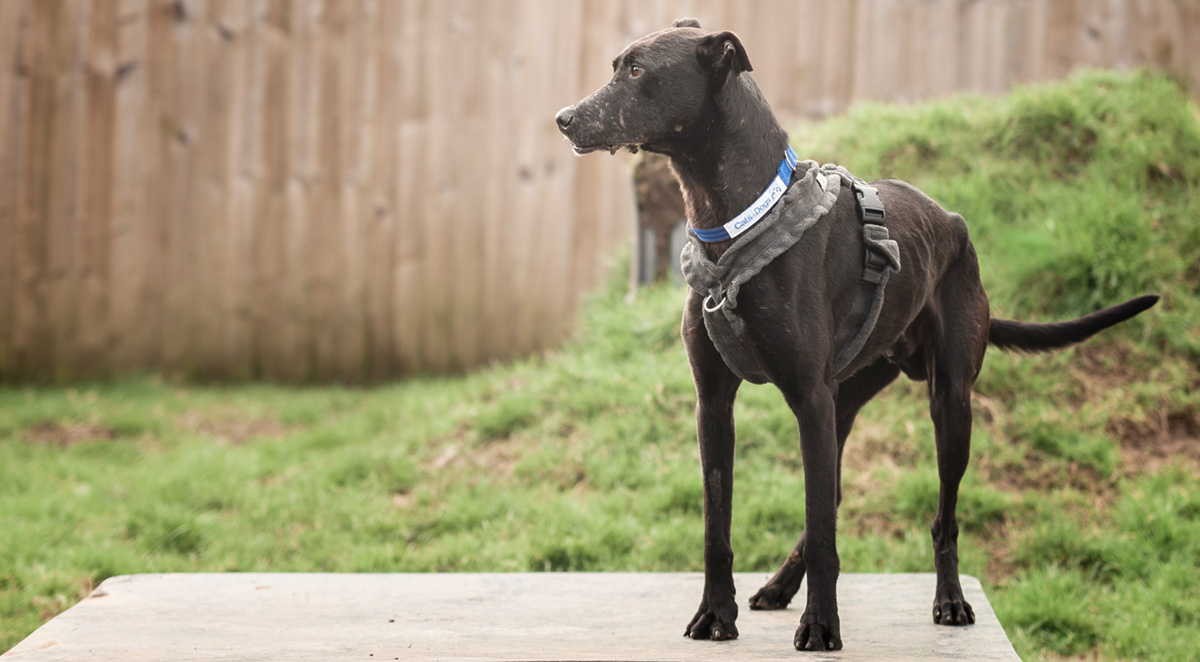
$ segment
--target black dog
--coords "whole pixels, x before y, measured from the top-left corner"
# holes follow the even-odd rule
[[[1034,324],[990,318],[988,298],[980,282],[976,255],[963,220],[903,181],[883,180],[873,183],[887,211],[887,227],[903,253],[903,269],[891,275],[879,320],[861,351],[837,381],[832,374],[836,329],[856,299],[863,267],[864,242],[853,195],[839,195],[836,205],[793,246],[741,287],[737,309],[746,326],[746,345],[763,372],[782,392],[798,420],[806,490],[806,527],[794,549],[775,576],[749,600],[752,610],[786,607],[808,574],[807,604],[793,642],[798,650],[841,649],[836,593],[839,565],[835,537],[842,448],[860,408],[902,372],[914,380],[927,380],[941,485],[938,510],[932,526],[937,581],[933,609],[934,622],[950,625],[972,624],[975,615],[963,597],[958,572],[956,505],[958,488],[968,462],[972,417],[970,395],[988,344],[1021,351],[1043,351],[1073,344],[1152,306],[1159,297],[1146,295],[1066,323]],[[630,44],[614,61],[613,80],[585,99],[559,112],[556,121],[578,155],[601,149],[641,148],[669,156],[681,187],[692,229],[716,229],[753,202],[773,178],[788,138],[749,74],[752,66],[738,37],[730,32],[706,34],[692,18]],[[682,330],[697,393],[697,424],[703,476],[705,516],[705,584],[700,605],[685,634],[698,640],[737,638],[730,532],[734,451],[733,403],[741,380],[727,367],[702,322],[702,295],[691,291],[684,310]],[[737,239],[706,247],[714,261]]]

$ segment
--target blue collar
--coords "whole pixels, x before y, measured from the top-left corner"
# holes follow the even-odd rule
[[[798,160],[790,145],[786,147],[785,154],[777,169],[777,175],[764,192],[745,210],[724,225],[713,229],[703,229],[691,228],[692,232],[702,241],[709,243],[731,240],[750,228],[771,210],[783,195],[789,184]]]

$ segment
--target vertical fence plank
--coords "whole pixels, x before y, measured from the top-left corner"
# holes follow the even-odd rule
[[[282,288],[286,278],[284,270],[286,195],[288,181],[287,142],[289,100],[286,93],[286,42],[289,36],[289,4],[277,1],[263,3],[247,16],[238,5],[227,6],[228,19],[245,25],[240,47],[230,54],[229,63],[238,72],[251,72],[254,78],[241,78],[236,93],[238,115],[260,127],[256,158],[237,169],[238,175],[232,185],[238,193],[227,224],[247,227],[237,230],[237,238],[224,248],[229,267],[248,265],[226,274],[224,285],[228,320],[226,355],[232,370],[262,378],[281,379],[279,350],[283,343],[282,332],[285,327]],[[242,172],[253,163],[253,177],[248,179]],[[242,209],[255,211],[252,217],[244,218]]]
[[[196,288],[206,300],[199,314],[207,318],[201,325],[201,346],[205,360],[199,371],[205,377],[248,378],[254,374],[248,358],[247,309],[238,303],[247,295],[244,273],[249,266],[245,255],[236,252],[253,218],[243,209],[246,188],[237,159],[241,146],[249,140],[254,125],[247,126],[245,111],[248,78],[256,71],[248,55],[257,36],[246,3],[239,0],[217,0],[209,5],[207,15],[196,27],[207,71],[207,84],[197,96],[196,103],[202,112],[198,120],[195,207],[193,220],[198,251],[197,264],[202,273]]]
[[[137,141],[140,151],[137,187],[142,198],[139,202],[142,221],[139,225],[140,272],[138,276],[140,295],[138,304],[139,320],[129,320],[130,345],[138,365],[172,366],[163,353],[163,338],[167,328],[167,292],[172,283],[168,265],[172,226],[169,222],[175,206],[169,191],[176,163],[169,156],[170,142],[178,133],[169,102],[178,54],[174,36],[177,9],[174,3],[163,0],[148,0],[145,10],[144,105]]]
[[[506,210],[509,203],[508,192],[510,187],[506,168],[497,168],[495,172],[481,173],[476,179],[481,207],[481,271],[483,275],[480,292],[480,313],[484,322],[479,330],[481,352],[486,356],[496,356],[501,349],[496,327],[505,323],[507,297],[503,283],[511,266],[509,257],[503,250],[504,235],[508,230],[509,219]],[[514,36],[487,29],[484,36],[481,78],[483,100],[482,141],[476,148],[475,155],[480,163],[505,163],[513,147],[509,129],[511,119],[507,112],[510,86],[515,79],[514,71],[519,67],[513,48]],[[487,3],[480,11],[484,26],[506,21],[515,8],[512,0]]]
[[[42,220],[50,226],[49,256],[50,310],[54,336],[54,374],[57,379],[75,378],[79,355],[79,340],[82,324],[77,303],[81,293],[79,285],[85,266],[81,261],[81,238],[87,234],[83,220],[82,184],[86,165],[85,139],[86,93],[83,71],[90,10],[90,4],[82,0],[64,2],[58,19],[63,23],[56,30],[60,36],[55,59],[63,68],[56,73],[55,93],[60,98],[52,126],[57,138],[51,159],[53,175],[46,188],[50,198],[47,217]]]
[[[902,79],[897,86],[897,101],[908,102],[928,97],[928,71],[920,63],[927,61],[927,41],[899,37],[896,46],[898,76]],[[898,10],[893,30],[901,35],[928,30],[926,16],[928,3],[903,2]]]
[[[557,111],[558,81],[569,83],[578,72],[575,62],[554,55],[571,50],[574,46],[569,40],[568,26],[577,22],[578,5],[548,2],[541,14],[553,27],[552,32],[543,40],[544,46],[536,64],[543,70],[535,77],[526,111],[540,120],[533,122],[535,147],[528,160],[521,163],[523,185],[542,191],[536,198],[535,216],[537,220],[538,254],[532,257],[542,276],[531,278],[532,292],[541,305],[540,318],[526,351],[555,344],[564,337],[568,322],[566,313],[569,297],[568,290],[571,280],[572,223],[563,222],[562,211],[567,209],[571,191],[566,186],[552,187],[546,185],[548,166],[563,145],[552,118]]]
[[[1046,22],[1046,40],[1043,47],[1045,54],[1045,69],[1044,73],[1047,78],[1062,78],[1069,72],[1076,45],[1076,30],[1080,18],[1076,13],[1078,8],[1074,0],[1054,0],[1047,3]]]
[[[521,228],[515,233],[519,243],[515,244],[513,291],[521,293],[521,312],[516,321],[516,335],[512,345],[520,353],[531,352],[540,345],[540,339],[553,332],[547,328],[550,312],[555,304],[554,285],[548,282],[559,275],[556,271],[561,269],[556,253],[560,246],[561,234],[545,222],[551,210],[547,198],[552,192],[543,190],[535,176],[539,160],[544,153],[543,122],[529,121],[523,123],[514,161],[518,176],[516,182],[518,206],[512,209]],[[551,49],[552,40],[541,34],[544,14],[537,5],[531,3],[524,8],[520,21],[527,64],[526,75],[522,77],[520,92],[529,100],[545,99],[548,79],[555,56]],[[522,109],[513,108],[514,117]],[[531,106],[526,103],[521,106],[527,110]]]
[[[848,106],[852,99],[857,98],[858,79],[864,77],[859,68],[867,63],[860,57],[858,42],[860,38],[867,38],[859,31],[860,7],[863,0],[846,0],[832,5],[825,5],[830,8],[825,20],[828,38],[825,44],[828,54],[823,78],[829,84],[829,113],[838,112]]]
[[[285,115],[291,108],[281,94],[280,33],[276,28],[277,6],[251,5],[243,0],[228,0],[214,8],[215,30],[220,45],[221,63],[214,73],[220,76],[228,91],[211,93],[212,103],[226,103],[222,112],[229,124],[212,149],[220,155],[212,176],[226,196],[215,210],[222,230],[214,259],[222,271],[213,274],[212,283],[218,294],[223,323],[217,348],[225,365],[225,372],[234,377],[279,378],[265,371],[267,347],[276,348],[276,336],[261,337],[260,329],[278,329],[279,291],[285,281],[279,268],[282,234],[279,230],[283,191],[278,153],[270,150],[280,142],[287,126]],[[265,255],[255,251],[260,242],[269,245]]]
[[[227,320],[222,304],[222,247],[227,243],[229,235],[224,205],[229,196],[226,190],[225,157],[227,146],[225,135],[230,123],[231,87],[226,62],[229,52],[227,43],[234,38],[234,25],[227,25],[223,2],[216,0],[196,9],[189,19],[191,57],[185,56],[181,66],[193,83],[203,83],[185,97],[184,103],[195,108],[190,116],[185,116],[187,144],[190,148],[187,184],[189,190],[187,208],[183,215],[188,228],[188,239],[191,264],[188,270],[191,318],[187,323],[192,335],[183,361],[190,373],[208,379],[231,376],[221,348]],[[193,60],[197,60],[204,69],[203,77],[197,80]]]
[[[16,313],[19,283],[18,270],[18,248],[20,184],[23,180],[22,171],[23,142],[26,138],[26,96],[28,88],[29,70],[23,47],[29,36],[27,0],[0,3],[0,377],[14,374],[15,366],[14,335],[18,328]]]
[[[1098,27],[1100,43],[1098,66],[1115,66],[1119,68],[1127,68],[1132,64],[1127,56],[1131,49],[1130,16],[1131,7],[1126,0],[1106,0],[1103,20]]]
[[[144,125],[148,73],[147,42],[147,9],[145,0],[122,0],[118,7],[117,59],[113,158],[109,165],[113,173],[112,230],[110,238],[110,280],[108,284],[109,317],[106,328],[112,370],[117,373],[146,368],[154,365],[145,355],[142,330],[150,323],[144,293],[146,271],[144,267],[148,253],[143,180]]]
[[[179,100],[187,110],[180,113],[183,128],[186,166],[184,208],[178,212],[187,230],[176,235],[189,245],[186,249],[188,268],[182,277],[190,294],[184,304],[190,316],[179,334],[187,339],[179,365],[190,374],[207,379],[225,378],[231,375],[224,356],[222,341],[228,318],[222,305],[221,279],[218,274],[227,237],[220,229],[224,219],[221,196],[213,191],[221,189],[212,182],[221,176],[221,162],[226,152],[224,133],[228,125],[230,86],[223,66],[236,25],[225,24],[220,2],[208,1],[188,8],[187,47],[181,59],[181,77],[188,83]]]
[[[426,323],[426,267],[427,255],[423,216],[424,198],[429,190],[425,158],[427,135],[423,127],[429,116],[430,100],[426,69],[422,63],[426,46],[425,40],[431,29],[427,3],[404,3],[398,24],[400,31],[393,47],[396,51],[399,106],[396,121],[397,156],[398,164],[394,184],[397,194],[397,229],[394,246],[396,263],[393,309],[394,341],[401,371],[419,372],[431,369],[426,352],[425,337],[429,327]]]
[[[340,82],[339,52],[345,41],[346,20],[344,4],[335,1],[321,3],[319,17],[315,24],[320,29],[314,36],[316,103],[315,107],[314,164],[313,194],[310,200],[309,242],[306,248],[309,267],[309,286],[306,301],[302,303],[306,313],[308,342],[313,362],[311,376],[318,380],[329,380],[335,377],[336,336],[337,324],[335,314],[338,298],[338,271],[342,250],[340,200],[342,193],[343,162],[341,155],[343,132],[339,130],[337,114],[342,105],[342,86]]]
[[[78,139],[76,79],[75,74],[79,59],[78,24],[79,1],[64,0],[31,3],[27,57],[31,85],[25,112],[29,128],[24,144],[18,239],[18,295],[15,316],[18,329],[14,341],[16,375],[56,375],[68,366],[63,365],[74,330],[73,236],[76,207]]]
[[[792,28],[791,48],[784,52],[783,56],[795,62],[794,80],[790,81],[786,105],[797,118],[818,116],[822,91],[819,85],[819,61],[822,56],[819,51],[820,28],[815,19],[820,15],[814,11],[817,0],[797,0],[794,4],[798,18]]]
[[[287,381],[309,380],[313,373],[313,357],[307,313],[311,281],[311,268],[307,246],[312,240],[309,228],[313,218],[311,205],[315,192],[316,161],[315,146],[317,93],[316,50],[315,45],[319,5],[312,1],[291,3],[287,18],[280,16],[281,27],[287,26],[286,48],[283,57],[287,72],[284,83],[287,109],[281,110],[286,131],[284,163],[287,167],[283,225],[279,233],[283,251],[282,280],[275,295],[282,297],[282,306],[274,311],[279,317],[271,322],[279,328],[278,343],[267,342],[268,334],[264,331],[256,332],[261,340],[259,360],[265,377]],[[262,318],[256,317],[256,327],[265,324]]]
[[[164,325],[160,338],[164,364],[172,371],[191,376],[199,376],[204,352],[204,318],[205,309],[201,253],[204,249],[201,224],[197,212],[195,180],[198,156],[204,147],[200,133],[200,93],[207,85],[209,70],[201,55],[207,4],[194,1],[174,3],[165,7],[172,13],[173,22],[161,36],[171,42],[168,73],[160,80],[163,105],[161,109],[159,139],[162,143],[162,155],[166,162],[165,198],[161,202],[162,223],[166,224],[166,273],[169,286],[164,293]]]
[[[1009,89],[1015,81],[1030,80],[1033,76],[1032,56],[1037,52],[1033,46],[1035,42],[1033,34],[1033,16],[1036,3],[1032,0],[1020,0],[1009,5],[1004,27],[1003,62],[1003,77],[1005,90]]]
[[[495,330],[498,342],[521,352],[528,347],[540,304],[535,297],[527,295],[534,281],[530,276],[536,249],[536,233],[532,231],[535,208],[535,194],[521,176],[521,168],[530,161],[534,137],[530,122],[519,122],[512,126],[513,148],[508,160],[497,169],[510,188],[510,203],[506,208],[508,215],[504,220],[506,231],[502,236],[503,253],[510,262],[498,282],[511,291],[524,293],[510,304],[510,316],[498,324]],[[510,121],[520,112],[537,72],[539,52],[535,49],[537,40],[537,9],[529,3],[520,3],[513,15],[514,52],[514,72],[509,84],[511,89],[503,112]],[[436,240],[431,231],[426,239],[432,243]]]
[[[447,287],[447,336],[451,367],[457,370],[479,363],[482,320],[479,316],[483,273],[481,209],[478,180],[484,173],[476,173],[476,155],[485,139],[481,130],[481,98],[480,35],[487,28],[472,3],[462,0],[447,3],[443,57],[440,62],[444,101],[457,110],[447,122],[430,128],[439,135],[441,167],[437,208],[429,211],[432,216],[456,218],[453,230],[445,232],[447,241],[439,276],[440,285]]]
[[[960,66],[959,5],[958,0],[936,0],[927,4],[929,13],[928,36],[928,58],[926,62],[929,69],[929,81],[926,90],[927,97],[946,94],[958,89],[959,71]]]
[[[396,373],[391,310],[394,237],[396,218],[396,202],[388,175],[396,166],[396,142],[393,124],[397,115],[396,73],[395,50],[390,43],[399,13],[396,3],[384,1],[369,7],[367,55],[369,68],[366,73],[366,83],[369,87],[368,118],[360,138],[367,153],[367,171],[364,176],[364,249],[362,255],[365,276],[363,301],[365,320],[362,331],[364,335],[363,375],[365,379],[377,383]]]
[[[1200,3],[1187,3],[1178,7],[1181,13],[1180,28],[1181,39],[1178,49],[1178,61],[1174,63],[1175,71],[1189,83],[1189,87],[1194,97],[1200,97]]]
[[[340,73],[339,77],[344,90],[336,122],[342,137],[339,157],[342,162],[342,177],[338,184],[341,192],[338,214],[341,219],[341,259],[334,276],[338,277],[338,300],[333,314],[337,326],[335,359],[337,379],[347,382],[361,381],[364,367],[366,310],[365,305],[365,288],[366,264],[364,258],[366,222],[365,211],[371,207],[364,201],[366,166],[370,164],[367,153],[370,125],[368,121],[370,105],[369,26],[374,17],[371,3],[361,1],[349,5],[346,17],[345,40],[338,52]]]
[[[551,222],[569,224],[571,233],[571,267],[569,292],[574,298],[566,304],[574,310],[582,293],[590,290],[607,271],[602,258],[611,254],[611,246],[626,245],[633,232],[632,224],[627,226],[621,221],[629,219],[629,207],[613,208],[627,199],[629,187],[624,181],[623,163],[595,162],[602,169],[598,174],[605,178],[601,186],[591,180],[576,181],[576,172],[584,160],[575,158],[562,141],[550,138],[550,155],[546,161],[545,187],[562,190],[567,197]],[[577,11],[565,17],[561,28],[563,39],[576,44],[584,52],[592,52],[596,57],[580,57],[571,61],[572,70],[564,73],[564,85],[552,88],[545,109],[550,114],[593,91],[591,82],[601,83],[607,70],[605,56],[612,58],[616,44],[588,45],[599,38],[612,39],[610,31],[598,29],[598,25],[611,25],[616,19],[610,19],[600,12],[611,14],[620,8],[610,3],[593,3],[579,6]],[[697,15],[700,11],[690,7],[681,11],[681,15]],[[548,119],[546,126],[553,132],[553,119]],[[570,210],[576,210],[572,220]]]
[[[118,39],[119,3],[115,0],[96,0],[92,5],[87,37],[84,67],[84,89],[86,108],[83,121],[83,152],[81,160],[81,204],[78,216],[77,247],[77,305],[78,331],[73,369],[88,375],[102,375],[109,371],[107,339],[109,302],[107,285],[111,277],[111,255],[109,239],[113,230],[113,208],[114,174],[110,166],[114,157],[118,63]]]
[[[1032,0],[1032,7],[1030,11],[1030,21],[1028,25],[1028,46],[1027,57],[1029,63],[1027,67],[1028,75],[1022,82],[1044,80],[1048,77],[1047,50],[1045,45],[1050,16],[1049,5],[1054,0]]]
[[[452,308],[455,258],[452,254],[452,236],[440,227],[453,200],[452,183],[455,177],[450,152],[454,149],[449,128],[458,124],[463,110],[454,103],[455,77],[442,75],[443,67],[452,60],[454,46],[451,25],[452,8],[448,3],[438,2],[430,5],[426,30],[423,36],[423,56],[439,67],[433,67],[423,81],[431,106],[441,110],[435,120],[432,114],[422,118],[422,128],[427,134],[424,153],[414,164],[423,163],[427,173],[424,190],[416,195],[418,203],[417,217],[423,226],[425,269],[421,302],[417,314],[422,317],[422,359],[428,368],[439,372],[452,368],[451,345],[449,331]],[[519,98],[520,89],[512,91]]]

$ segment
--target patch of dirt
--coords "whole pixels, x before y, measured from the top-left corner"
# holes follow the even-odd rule
[[[440,453],[421,463],[425,473],[433,475],[452,469],[470,468],[482,471],[499,478],[511,477],[523,447],[527,444],[519,435],[504,440],[500,440],[478,446],[470,447],[460,441],[452,441],[443,447]]]
[[[233,414],[190,411],[177,418],[177,425],[181,429],[211,437],[221,442],[236,446],[241,445],[252,439],[280,439],[296,429],[265,416],[255,416],[251,417]]]
[[[545,442],[533,436],[518,433],[505,438],[481,442],[469,432],[470,426],[464,423],[448,433],[439,436],[429,448],[428,453],[420,463],[421,474],[437,481],[473,481],[483,475],[502,481],[512,478],[519,463],[527,456],[536,455],[538,446]],[[551,466],[529,469],[537,480],[579,493],[590,488],[580,448],[581,442],[571,424],[565,423],[556,428],[556,445],[562,453],[561,458]]]
[[[461,475],[464,469],[473,475],[484,473],[504,479],[511,476],[520,452],[520,434],[480,444],[469,422],[462,421],[453,429],[434,438],[427,449],[427,454],[419,463],[421,475],[434,479],[457,480],[451,476]],[[394,504],[399,508],[408,507],[406,496]]]
[[[1150,473],[1179,462],[1200,472],[1200,412],[1189,410],[1172,411],[1165,407],[1148,413],[1146,419],[1114,418],[1109,423],[1105,430],[1120,440],[1120,451],[1122,459],[1122,470],[1127,474]]]
[[[1117,477],[1103,477],[1094,467],[1060,458],[1049,458],[1037,451],[1030,451],[1025,455],[1024,462],[1017,468],[989,462],[984,457],[971,462],[984,480],[997,489],[1013,494],[1025,491],[1049,492],[1066,487],[1087,495],[1096,509],[1104,509],[1111,505],[1118,496]]]
[[[25,440],[33,443],[53,445],[64,448],[79,443],[112,440],[119,436],[117,432],[110,428],[89,422],[70,422],[48,421],[23,429],[20,435]]]
[[[899,436],[891,435],[888,427],[880,423],[859,419],[847,440],[843,453],[843,470],[849,469],[868,476],[873,469],[881,465],[892,466],[913,466],[919,462],[919,445],[922,441],[916,438],[916,430],[913,421],[906,421],[905,433]],[[932,445],[934,439],[928,439],[923,442]]]
[[[910,523],[880,512],[873,511],[863,503],[851,503],[847,498],[839,508],[838,517],[840,530],[839,534],[857,538],[870,534],[894,540],[901,540],[915,529]],[[927,533],[927,525],[923,530]]]
[[[393,493],[392,498],[393,507],[402,510],[406,510],[412,508],[416,503],[416,495],[409,491],[401,492]]]
[[[1082,345],[1075,348],[1075,357],[1071,369],[1072,375],[1079,387],[1079,392],[1076,397],[1071,398],[1071,405],[1078,407],[1087,401],[1097,399],[1107,392],[1124,388],[1128,385],[1142,380],[1146,377],[1136,366],[1131,345],[1125,341],[1120,343],[1097,346]]]

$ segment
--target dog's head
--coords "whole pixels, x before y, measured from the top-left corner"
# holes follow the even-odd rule
[[[603,149],[613,152],[622,147],[660,151],[705,118],[718,92],[732,78],[752,68],[739,38],[731,32],[705,33],[695,19],[679,19],[670,28],[653,33],[631,44],[613,60],[614,76],[608,83],[586,98],[560,111],[556,117],[558,127],[571,143],[577,155]]]

